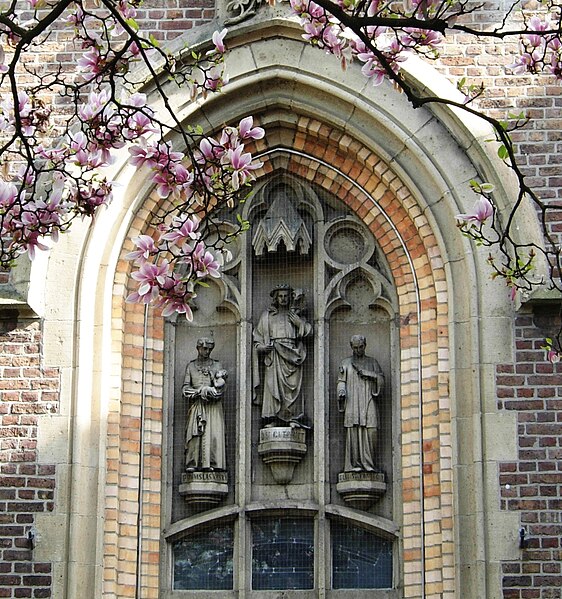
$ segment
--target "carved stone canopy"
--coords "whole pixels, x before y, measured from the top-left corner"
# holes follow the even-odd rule
[[[291,202],[286,191],[287,187],[281,187],[274,190],[272,194],[273,201],[263,218],[257,223],[252,242],[256,255],[261,256],[265,252],[273,253],[279,251],[279,245],[282,241],[287,251],[292,252],[298,249],[301,255],[307,255],[312,243],[312,239],[304,221]]]

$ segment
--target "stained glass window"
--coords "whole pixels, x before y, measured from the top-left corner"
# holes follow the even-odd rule
[[[252,589],[259,590],[309,589],[314,588],[314,524],[312,519],[286,518],[269,518],[252,521]]]
[[[331,526],[332,540],[332,585],[334,589],[367,589],[392,588],[392,542],[382,538],[366,530],[352,526],[348,523],[333,521]]]
[[[174,590],[225,590],[233,588],[233,526],[224,526],[192,535],[185,539],[175,542],[173,546],[174,581],[173,586]]]

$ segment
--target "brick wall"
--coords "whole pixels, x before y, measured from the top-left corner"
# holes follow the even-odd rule
[[[59,377],[57,368],[46,368],[41,361],[41,332],[39,323],[34,322],[15,328],[11,328],[14,324],[14,314],[0,314],[0,324],[4,326],[0,336],[0,598],[38,598],[51,597],[51,564],[35,561],[32,546],[27,534],[35,532],[35,514],[53,511],[55,496],[55,465],[38,462],[37,447],[38,420],[40,415],[58,411]]]
[[[470,36],[460,34],[449,37],[443,57],[435,66],[454,83],[466,77],[467,83],[484,84],[486,90],[475,106],[492,117],[502,120],[508,118],[508,114],[523,114],[531,119],[524,129],[512,133],[512,137],[518,151],[518,162],[526,179],[544,201],[551,202],[559,201],[562,197],[562,103],[561,86],[551,76],[515,76],[506,66],[513,62],[517,52],[517,44],[499,43],[493,39],[478,41]],[[562,229],[561,215],[558,211],[547,220],[551,233],[559,236]],[[488,23],[500,23],[500,12],[487,11]]]
[[[562,364],[552,365],[545,361],[545,352],[541,348],[546,337],[553,337],[561,323],[555,309],[537,305],[534,310],[523,311],[515,322],[516,342],[515,363],[499,365],[497,369],[498,410],[516,411],[518,427],[518,460],[500,464],[501,509],[520,512],[520,522],[529,540],[527,549],[521,549],[520,560],[503,563],[503,595],[505,599],[553,599],[562,597],[562,432]],[[479,106],[491,116],[502,119],[509,113],[525,112],[532,120],[525,129],[512,134],[519,151],[518,160],[527,179],[544,201],[559,204],[562,194],[562,102],[561,87],[550,77],[513,76],[505,68],[512,60],[513,47],[498,44],[493,40],[477,44],[467,36],[459,35],[451,38],[439,68],[453,81],[469,76],[472,83],[484,83],[486,90]],[[550,231],[558,236],[562,231],[561,212],[557,210],[547,218]],[[488,23],[498,22],[499,12],[488,11]]]
[[[504,599],[553,599],[562,597],[562,363],[553,365],[545,361],[545,352],[541,348],[545,338],[559,323],[560,319],[554,309],[537,307],[519,316],[516,321],[516,363],[497,366],[497,384],[498,410],[516,410],[518,429],[518,461],[500,463],[501,509],[520,512],[520,522],[526,533],[527,547],[520,550],[520,559],[502,564]]]

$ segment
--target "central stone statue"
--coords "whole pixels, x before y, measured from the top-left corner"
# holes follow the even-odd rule
[[[281,284],[271,290],[272,304],[261,316],[253,334],[254,344],[254,403],[261,404],[261,414],[264,427],[287,426],[300,426],[304,414],[297,412],[299,406],[297,400],[301,392],[302,382],[302,367],[306,357],[306,349],[302,340],[312,334],[312,326],[300,315],[300,311],[295,304],[294,290],[288,284]]]

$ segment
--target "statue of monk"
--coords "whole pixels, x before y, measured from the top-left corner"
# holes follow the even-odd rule
[[[253,334],[254,344],[254,402],[261,405],[261,414],[264,426],[302,426],[303,413],[297,413],[299,409],[298,399],[301,391],[303,374],[302,369],[307,353],[302,339],[311,335],[312,327],[293,306],[293,290],[288,284],[277,285],[271,292],[272,304],[261,316]]]
[[[340,365],[337,386],[338,403],[339,411],[344,413],[344,426],[346,434],[344,471],[376,471],[375,461],[378,430],[380,425],[378,399],[382,394],[384,379],[380,366],[375,359],[365,354],[366,340],[363,335],[352,335],[350,342],[353,355],[344,359]]]
[[[215,345],[213,338],[200,338],[197,342],[198,357],[187,365],[182,389],[182,393],[189,403],[186,426],[185,445],[185,467],[187,471],[202,470],[226,470],[225,447],[225,427],[222,400],[225,392],[227,372],[222,366],[220,362],[209,357]]]

